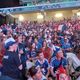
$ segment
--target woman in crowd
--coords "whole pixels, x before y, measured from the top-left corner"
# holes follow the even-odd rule
[[[36,44],[35,43],[31,43],[33,44],[28,48],[30,48],[27,54],[28,54],[28,59],[33,62],[35,62],[36,58],[37,60],[37,55]]]
[[[23,44],[22,40],[23,42],[23,37],[21,33],[19,36],[18,34],[18,42],[17,40],[18,45],[17,49],[17,53],[19,56],[21,63],[23,67],[22,71],[21,69],[22,73],[22,76],[23,80],[25,80],[25,76],[26,72],[25,73],[26,65],[26,57],[25,48],[25,44]]]
[[[35,69],[37,68],[33,66],[33,67],[30,68],[29,71],[30,76],[28,80],[47,80],[45,76],[44,78],[44,75],[42,73],[40,69]]]
[[[42,51],[44,55],[44,59],[45,57],[49,62],[52,56],[52,54],[51,47],[50,49],[47,45],[47,42],[45,41],[44,40],[41,50]]]

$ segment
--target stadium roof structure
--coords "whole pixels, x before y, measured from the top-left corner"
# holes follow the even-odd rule
[[[71,8],[75,8],[80,7],[80,1],[74,1],[72,2],[64,2],[54,3],[48,4],[44,4],[40,5],[42,4],[38,5],[26,6],[15,7],[7,8],[2,8],[0,9],[0,13],[6,14],[13,13],[21,13],[35,11],[42,11],[49,10],[60,9]]]

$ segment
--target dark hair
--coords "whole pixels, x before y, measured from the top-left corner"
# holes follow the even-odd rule
[[[40,53],[41,55],[42,51],[41,49],[37,51],[37,55],[38,57]]]
[[[29,70],[29,73],[31,77],[35,76],[35,75],[37,72],[38,71],[34,65],[33,68],[32,66]]]
[[[80,51],[80,44],[78,47],[77,45],[74,49],[74,51],[77,55]]]

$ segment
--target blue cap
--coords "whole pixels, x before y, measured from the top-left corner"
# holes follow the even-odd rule
[[[55,47],[55,48],[54,52],[53,57],[57,55],[56,54],[62,49],[59,47]]]
[[[9,42],[5,44],[5,47],[6,49],[10,47],[8,46],[11,46],[17,42],[11,41],[9,41]]]
[[[56,50],[54,52],[57,54],[61,49],[56,47]]]

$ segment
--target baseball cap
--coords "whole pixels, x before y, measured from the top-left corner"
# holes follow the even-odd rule
[[[6,49],[10,47],[8,46],[11,46],[17,42],[12,38],[8,38],[5,42],[5,47]]]

